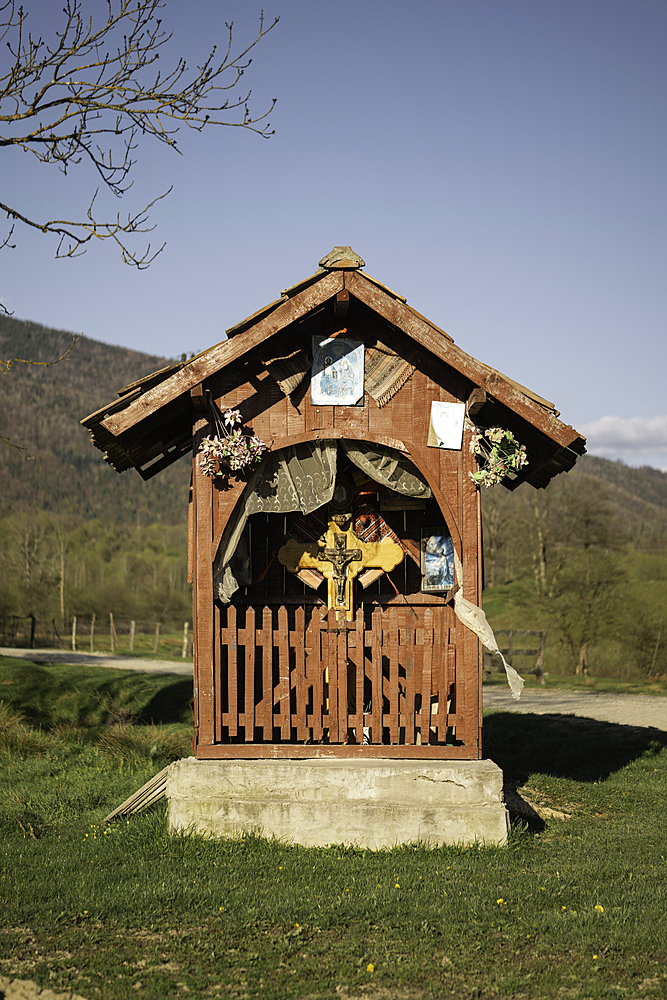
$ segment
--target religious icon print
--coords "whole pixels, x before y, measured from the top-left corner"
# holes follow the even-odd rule
[[[421,552],[422,592],[443,592],[454,586],[454,553],[452,540],[445,526],[434,528],[423,528],[421,538]]]
[[[313,361],[311,383],[311,402],[315,405],[356,405],[364,394],[364,346],[362,342],[339,336],[325,338],[314,334],[312,341]]]

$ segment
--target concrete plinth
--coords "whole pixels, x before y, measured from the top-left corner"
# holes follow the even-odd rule
[[[170,830],[191,831],[216,837],[235,837],[249,831],[310,847],[344,843],[372,849],[388,848],[400,844],[422,842],[430,845],[479,843],[501,845],[507,841],[509,822],[502,792],[502,770],[491,761],[376,760],[199,760],[191,757],[171,764],[167,784]]]

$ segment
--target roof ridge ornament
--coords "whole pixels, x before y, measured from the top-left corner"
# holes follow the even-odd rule
[[[318,267],[328,269],[358,269],[364,267],[365,263],[362,258],[355,253],[350,246],[336,246],[326,255],[319,262]]]

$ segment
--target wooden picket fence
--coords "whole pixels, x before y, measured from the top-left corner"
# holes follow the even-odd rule
[[[404,605],[359,609],[353,622],[321,607],[227,607],[220,610],[220,628],[214,667],[213,732],[218,756],[225,756],[224,745],[229,745],[229,756],[236,756],[240,743],[320,743],[345,747],[365,742],[372,746],[452,746],[456,744],[456,649],[448,611],[445,606],[415,607]]]

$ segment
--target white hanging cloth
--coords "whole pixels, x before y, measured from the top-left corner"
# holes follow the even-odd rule
[[[500,651],[493,631],[483,610],[466,599],[463,595],[462,584],[463,578],[461,561],[455,548],[454,551],[455,577],[459,587],[454,596],[454,609],[457,616],[462,623],[478,636],[484,647],[501,658],[505,669],[508,683],[514,699],[519,700],[524,685],[524,681],[517,672],[505,659]]]

